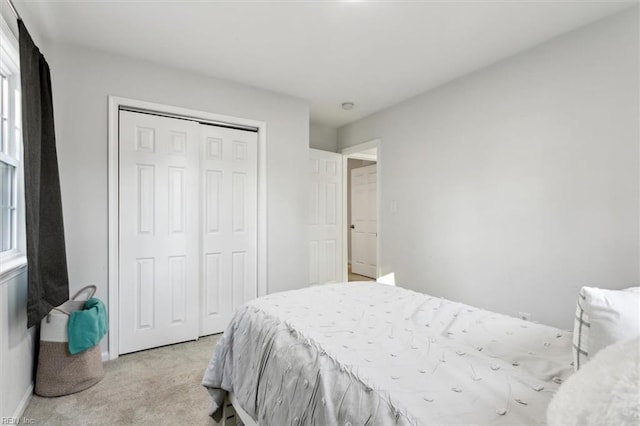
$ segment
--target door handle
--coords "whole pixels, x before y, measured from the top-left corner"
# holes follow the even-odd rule
[[[355,229],[355,225],[351,224],[353,225],[350,225],[350,227],[351,229]]]

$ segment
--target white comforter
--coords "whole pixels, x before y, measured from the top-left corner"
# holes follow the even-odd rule
[[[558,386],[571,372],[571,333],[400,288],[372,283],[350,283],[321,286],[270,295],[253,301],[239,308],[215,350],[203,380],[213,399],[212,415],[219,411],[226,391],[233,391],[240,406],[262,425],[280,425],[468,424],[544,424],[547,405]]]

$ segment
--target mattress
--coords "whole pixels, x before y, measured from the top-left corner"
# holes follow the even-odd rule
[[[219,414],[227,390],[234,393],[237,403],[261,425],[378,425],[471,424],[544,424],[546,408],[558,386],[571,374],[571,333],[397,287],[372,283],[345,283],[320,286],[274,294],[251,301],[239,308],[215,349],[202,381],[212,396],[211,415]]]

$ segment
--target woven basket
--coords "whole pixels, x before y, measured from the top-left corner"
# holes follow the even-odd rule
[[[96,286],[87,286],[81,290],[70,300],[52,310],[41,322],[41,332],[40,347],[36,377],[35,393],[40,396],[49,397],[63,396],[81,391],[98,383],[104,376],[101,353],[99,345],[75,355],[71,355],[68,349],[68,341],[67,324],[71,312],[82,310],[85,302],[92,297],[96,290]],[[81,300],[77,300],[82,293],[88,293],[88,298]]]

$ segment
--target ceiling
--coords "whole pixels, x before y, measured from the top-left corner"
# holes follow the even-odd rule
[[[339,127],[557,36],[630,6],[635,1],[530,1],[514,0],[492,1],[312,1],[304,0],[282,1],[143,0],[133,1],[59,0],[52,1],[14,0],[29,25],[35,25],[42,36],[49,39],[139,58],[306,99],[310,102],[311,120],[315,123]],[[355,102],[355,108],[346,112],[339,104],[346,101]]]

